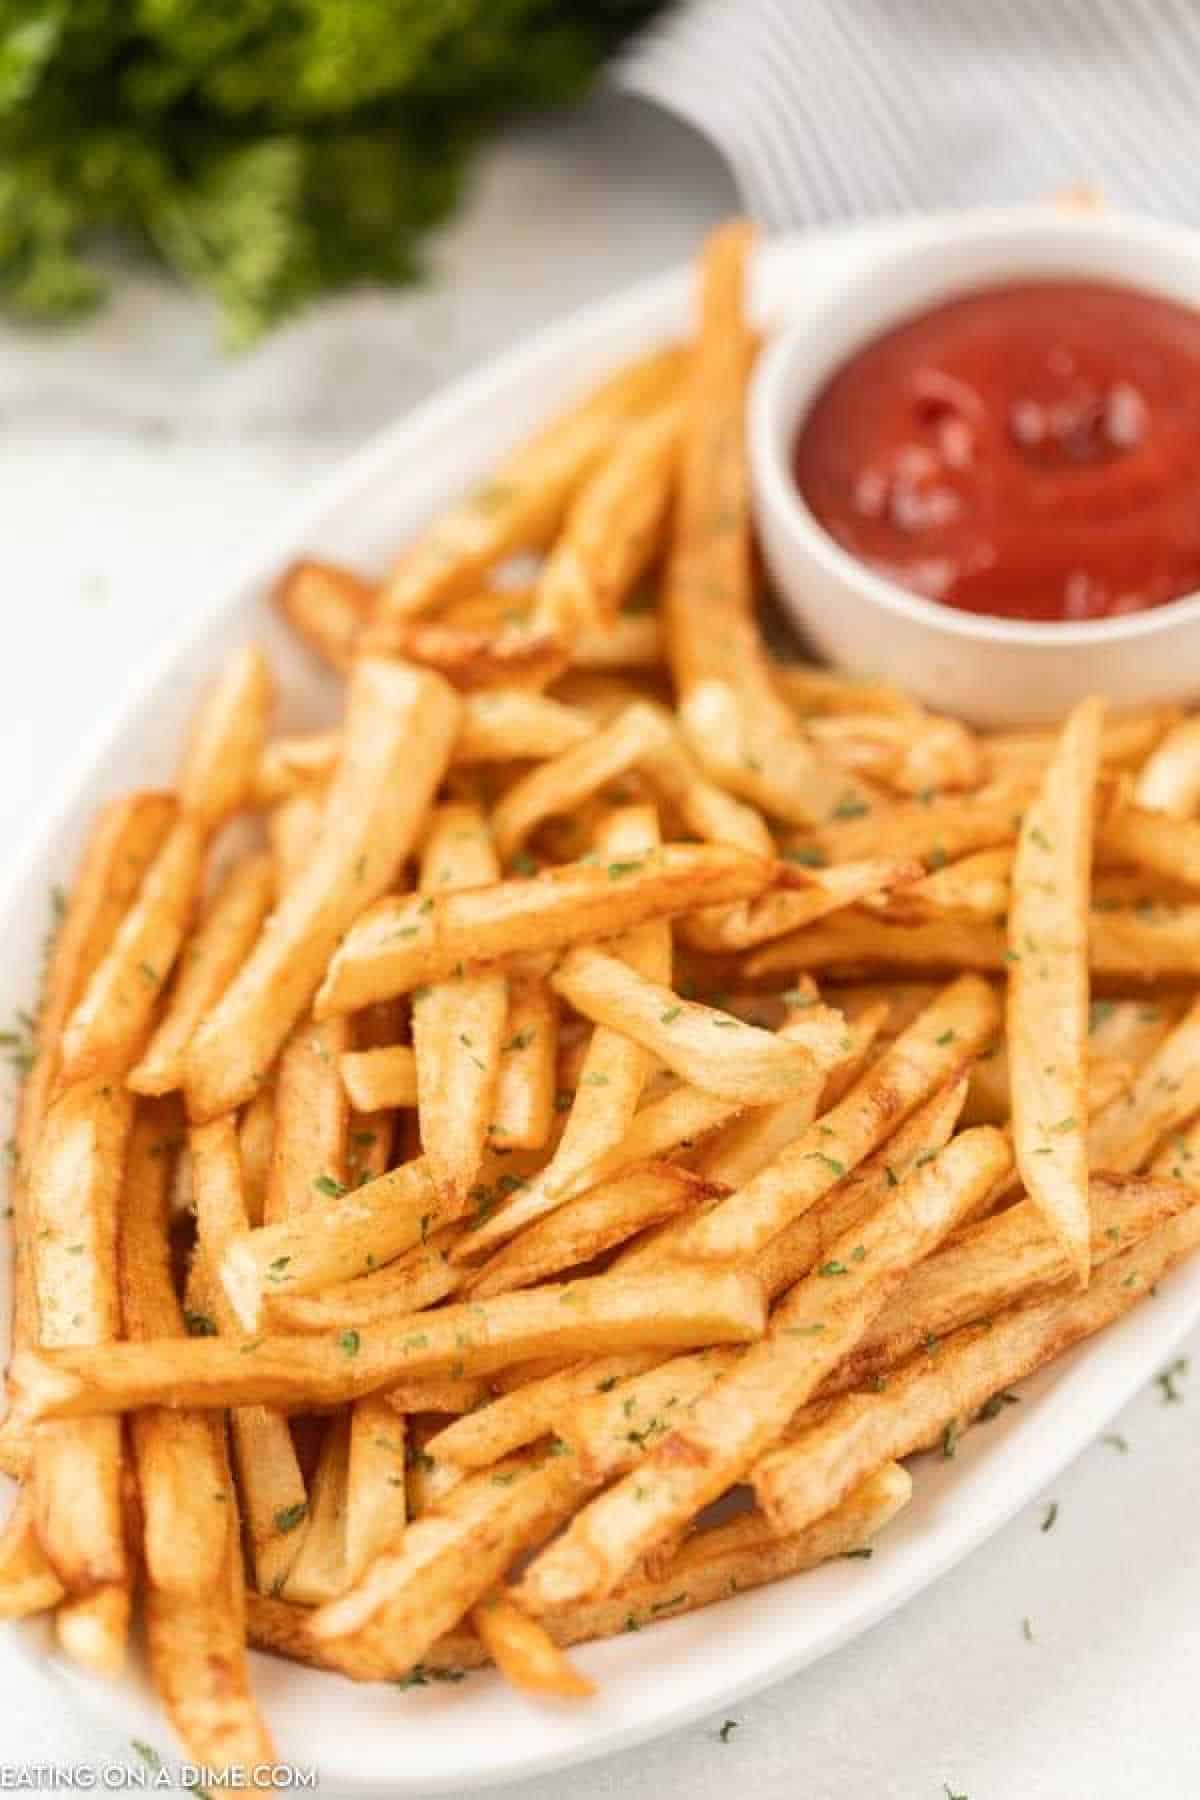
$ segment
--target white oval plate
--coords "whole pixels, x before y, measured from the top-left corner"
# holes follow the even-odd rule
[[[1200,1314],[1199,1259],[1164,1282],[1156,1300],[1025,1388],[1025,1403],[964,1438],[955,1460],[921,1459],[913,1503],[882,1536],[872,1560],[845,1560],[681,1619],[575,1653],[599,1686],[595,1698],[568,1706],[533,1704],[482,1672],[456,1684],[410,1690],[358,1685],[255,1655],[253,1675],[281,1754],[292,1764],[318,1766],[328,1791],[465,1792],[593,1758],[683,1725],[797,1670],[845,1643],[935,1579],[1030,1501],[1157,1369]],[[334,696],[273,620],[264,598],[271,578],[288,558],[306,548],[367,565],[380,564],[434,508],[488,469],[499,453],[614,362],[682,329],[687,317],[689,272],[679,270],[584,311],[464,380],[376,439],[296,509],[246,563],[223,596],[150,668],[81,757],[58,805],[51,808],[0,896],[0,1017],[30,1005],[52,883],[68,880],[88,820],[101,800],[125,787],[168,779],[190,697],[231,648],[251,635],[266,645],[280,677],[285,728],[324,721]],[[932,225],[914,221],[776,242],[761,256],[757,296],[765,317],[795,316],[856,263],[910,244]],[[130,1735],[164,1745],[170,1736],[139,1664],[115,1687],[94,1681],[54,1654],[44,1622],[18,1628],[28,1657],[53,1666],[87,1708],[122,1721]],[[4,1256],[0,1305],[7,1309],[9,1273]]]

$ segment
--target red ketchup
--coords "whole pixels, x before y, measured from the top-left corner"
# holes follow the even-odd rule
[[[1157,607],[1200,587],[1200,311],[1134,289],[1074,280],[1025,282],[973,292],[923,313],[876,339],[840,368],[820,393],[799,432],[794,449],[794,480],[816,519],[844,549],[905,588],[959,610],[1016,619],[1078,622]]]

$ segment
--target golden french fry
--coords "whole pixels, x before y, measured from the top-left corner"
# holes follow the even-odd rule
[[[287,892],[305,872],[311,860],[314,846],[320,834],[325,802],[325,792],[310,785],[274,805],[266,821],[268,839],[275,866],[275,887],[277,899]]]
[[[411,1046],[399,1044],[368,1050],[343,1052],[339,1060],[340,1074],[351,1104],[360,1112],[368,1113],[384,1109],[414,1107],[417,1102],[417,1074],[415,1054]]]
[[[978,1319],[988,1317],[1052,1289],[1066,1291],[1072,1282],[1072,1267],[1060,1243],[1047,1228],[1032,1200],[1024,1199],[986,1219],[967,1226],[911,1273],[827,1385],[837,1390],[866,1385],[926,1344]],[[1195,1191],[1177,1180],[1093,1176],[1090,1183],[1091,1263],[1095,1269],[1196,1203]]]
[[[410,1378],[391,1385],[383,1398],[396,1415],[466,1414],[483,1404],[489,1395],[486,1383],[481,1378],[445,1375]]]
[[[435,671],[459,690],[466,692],[525,687],[542,688],[567,668],[567,654],[557,638],[518,627],[505,627],[496,633],[473,631],[436,621],[384,618],[368,627],[361,638],[361,651],[368,655],[400,658]]]
[[[308,1524],[307,1493],[285,1416],[263,1407],[250,1406],[231,1413],[230,1430],[244,1511],[250,1561],[259,1589],[270,1592],[280,1588],[302,1545]],[[192,1313],[187,1325],[206,1336],[217,1331],[236,1342],[243,1342],[236,1316],[226,1301],[214,1272],[227,1245],[247,1224],[237,1135],[229,1116],[189,1132],[197,1231],[197,1263],[193,1267],[193,1282],[209,1311]]]
[[[192,936],[183,946],[173,987],[166,1002],[164,1014],[141,1058],[128,1076],[129,1087],[141,1095],[163,1094],[181,1086],[187,1048],[202,1017],[216,1003],[248,954],[270,909],[274,893],[274,873],[270,856],[253,854],[235,865],[205,911]]]
[[[1168,812],[1125,805],[1117,808],[1105,819],[1098,832],[1097,852],[1109,860],[1134,866],[1188,888],[1200,887],[1200,821],[1174,816]]]
[[[881,906],[889,919],[919,922],[949,919],[987,922],[1003,919],[1008,911],[1013,852],[1007,845],[975,851],[883,896]]]
[[[1200,1001],[1196,1001],[1143,1066],[1127,1091],[1118,1094],[1106,1108],[1091,1119],[1087,1135],[1087,1154],[1091,1168],[1114,1172],[1131,1172],[1142,1166],[1165,1136],[1191,1119],[1200,1109]]]
[[[503,975],[486,974],[433,985],[414,999],[412,1021],[421,1140],[431,1178],[439,1189],[464,1202],[477,1176],[483,1156],[500,1067],[508,1005],[507,981]],[[478,807],[460,803],[441,807],[433,814],[421,859],[422,906],[431,909],[434,895],[495,884],[500,868],[487,823]]]
[[[117,1216],[132,1102],[123,1089],[106,1083],[79,1083],[67,1088],[47,1112],[30,1176],[30,1200],[40,1344],[106,1344],[118,1335],[121,1325],[117,1267]],[[37,1533],[44,1552],[68,1593],[85,1594],[98,1587],[126,1584],[129,1577],[121,1504],[122,1438],[111,1422],[93,1419],[38,1433],[31,1476]]]
[[[143,1548],[148,1579],[163,1592],[196,1598],[210,1594],[220,1577],[228,1546],[228,1510],[234,1499],[227,1480],[223,1428],[208,1415],[160,1407],[136,1414],[131,1423],[131,1438],[143,1523]],[[170,1161],[166,1134],[177,1129],[173,1108],[142,1104],[130,1132],[120,1210],[119,1247],[120,1304],[125,1336],[135,1341],[186,1335],[186,1326],[173,1281],[168,1213]]]
[[[0,1619],[13,1619],[26,1617],[54,1608],[64,1597],[64,1588],[45,1557],[36,1534],[32,1495],[27,1487],[20,1489],[0,1536]]]
[[[110,1680],[120,1674],[125,1662],[132,1606],[131,1588],[126,1582],[100,1586],[90,1593],[62,1600],[55,1614],[55,1632],[61,1649],[74,1661],[92,1673]]]
[[[264,1199],[263,1222],[268,1225],[297,1216],[346,1192],[349,1109],[339,1065],[349,1040],[348,1024],[343,1018],[316,1023],[307,1020],[296,1028],[284,1049],[275,1081],[272,1149]]]
[[[752,897],[775,882],[775,865],[726,846],[667,845],[638,859],[638,868],[626,869],[571,862],[528,879],[503,881],[490,888],[435,897],[429,909],[418,896],[379,902],[347,934],[332,960],[316,1004],[317,1016],[352,1010],[455,975],[460,970],[522,955],[542,953],[598,937],[615,935],[651,920],[703,906]]]
[[[66,1024],[63,1035],[60,1080],[63,1085],[103,1076],[122,1077],[146,1046],[164,985],[187,934],[203,867],[207,840],[203,829],[193,818],[183,817],[171,828],[104,959],[100,962]]]
[[[1111,713],[1102,726],[1100,748],[1101,762],[1107,771],[1140,766],[1163,738],[1179,721],[1179,707],[1168,705],[1153,705],[1123,713]],[[979,740],[986,768],[991,779],[1025,775],[1037,780],[1041,775],[1057,747],[1058,729],[1051,727],[1010,730],[983,735]]]
[[[1072,1257],[1080,1286],[1087,1282],[1089,1265],[1087,1103],[1086,1074],[1088,1007],[1088,919],[1093,813],[1104,702],[1082,702],[1069,717],[1039,791],[1024,816],[1013,867],[1009,921],[1007,1034],[1015,1157],[1023,1182]]]
[[[571,658],[574,669],[600,672],[619,671],[653,671],[664,661],[663,631],[656,613],[627,610],[602,629],[580,628],[571,646]]]
[[[974,976],[964,976],[949,985],[877,1061],[843,1099],[741,1189],[698,1220],[680,1240],[685,1253],[716,1258],[754,1254],[831,1189],[896,1130],[905,1117],[960,1071],[963,1063],[985,1045],[997,1028],[999,1005],[992,991]]]
[[[402,1535],[407,1520],[405,1420],[385,1398],[371,1394],[355,1402],[351,1410],[346,1492],[345,1557],[347,1584],[358,1581],[375,1558],[392,1548]]]
[[[267,809],[301,794],[316,796],[335,770],[341,751],[341,734],[336,729],[279,738],[271,741],[264,748],[257,765],[253,787],[253,802],[257,807]]]
[[[681,353],[668,349],[621,368],[602,385],[503,460],[490,481],[440,517],[404,552],[381,590],[376,620],[409,619],[468,592],[481,581],[490,567],[518,550],[539,550],[554,536],[574,492],[609,450],[626,421],[662,402],[678,384]]]
[[[508,1007],[488,1139],[493,1150],[541,1149],[548,1141],[554,1121],[555,1082],[558,1036],[558,1012],[556,1000],[544,976],[514,972],[508,979]]]
[[[800,662],[786,662],[776,666],[772,672],[776,685],[799,716],[805,719],[843,714],[870,714],[920,720],[926,716],[916,702],[896,687],[871,677],[855,676]]]
[[[255,1226],[262,1225],[274,1140],[275,1085],[273,1079],[262,1085],[241,1113],[237,1133],[243,1202],[248,1225]]]
[[[542,1626],[502,1594],[494,1592],[472,1606],[470,1621],[488,1655],[513,1687],[536,1694],[563,1697],[585,1697],[595,1692],[594,1684],[575,1669]]]
[[[270,675],[262,652],[253,646],[245,646],[229,658],[194,718],[176,778],[176,787],[182,812],[209,832],[250,803],[258,761],[264,747],[273,694]]]
[[[315,559],[302,559],[287,567],[275,585],[271,600],[299,638],[323,661],[342,671],[350,666],[358,636],[371,615],[374,599],[374,588],[348,568]]]
[[[844,1033],[839,1026],[813,1034],[814,1042],[767,1032],[719,1011],[681,998],[668,986],[645,978],[611,955],[581,946],[567,953],[551,979],[556,991],[585,1016],[633,1039],[687,1082],[721,1098],[761,1104],[796,1096],[835,1060]]]
[[[587,716],[555,699],[523,689],[498,689],[465,696],[463,704],[462,720],[453,759],[456,766],[531,758],[540,759],[557,757],[587,739],[592,731]]]
[[[902,1456],[953,1434],[995,1394],[1129,1310],[1178,1255],[1200,1243],[1200,1210],[1193,1207],[1096,1271],[1087,1291],[1065,1297],[1059,1293],[965,1328],[893,1373],[881,1392],[848,1394],[791,1443],[764,1456],[752,1472],[757,1498],[777,1530],[793,1531],[827,1512],[863,1474],[893,1456]]]
[[[209,1594],[198,1598],[174,1596],[151,1586],[145,1595],[145,1621],[148,1658],[155,1688],[188,1756],[205,1768],[224,1771],[237,1768],[244,1776],[274,1763],[274,1748],[251,1693],[246,1653],[245,1600],[235,1510],[230,1504],[227,1557],[221,1580]]]
[[[542,629],[572,644],[578,629],[607,627],[662,547],[675,477],[680,425],[678,405],[669,406],[636,423],[623,433],[609,457],[583,487],[569,510],[562,532],[547,557],[538,578],[535,597],[535,619]]]
[[[349,1454],[351,1421],[348,1411],[329,1420],[308,1489],[307,1530],[280,1590],[284,1598],[297,1603],[315,1606],[343,1591],[349,1583],[346,1542]]]
[[[833,868],[805,870],[801,885],[770,893],[739,908],[692,915],[683,922],[680,933],[691,947],[714,954],[738,952],[785,935],[858,903],[889,898],[895,889],[903,901],[908,885],[920,878],[922,866],[916,862],[866,861],[844,864]]]
[[[656,1366],[664,1357],[656,1351],[630,1351],[586,1360],[527,1383],[442,1428],[425,1443],[425,1454],[436,1462],[462,1470],[483,1468],[561,1428],[580,1403],[597,1393],[608,1393],[626,1378]]]
[[[437,676],[363,658],[356,665],[349,689],[342,759],[329,791],[321,831],[304,872],[286,891],[244,967],[194,1036],[187,1059],[187,1093],[191,1115],[202,1122],[251,1098],[287,1034],[305,1008],[340,937],[393,880],[422,823],[429,800],[447,765],[460,711],[453,692]]]
[[[463,1272],[450,1261],[449,1250],[463,1228],[453,1225],[428,1233],[428,1239],[374,1272],[346,1281],[323,1286],[317,1295],[270,1295],[267,1308],[268,1322],[276,1330],[305,1333],[331,1331],[337,1326],[365,1328],[406,1313],[422,1310],[456,1292],[462,1286]]]
[[[926,796],[940,789],[974,788],[982,779],[983,759],[977,737],[959,720],[925,714],[887,716],[879,712],[860,714],[850,713],[809,719],[808,728],[814,742],[831,758],[866,775],[877,773],[882,782],[902,792]]]
[[[970,793],[935,794],[925,799],[871,803],[867,801],[849,801],[816,831],[785,841],[785,848],[824,859],[830,865],[866,859],[919,860],[931,869],[973,852],[1015,843],[1023,812],[1037,786],[1033,777],[995,782]]]
[[[508,861],[543,820],[555,814],[568,814],[613,779],[636,767],[651,751],[670,741],[670,732],[655,708],[636,703],[617,716],[607,727],[590,735],[588,739],[538,767],[515,783],[497,804],[492,819],[499,854]]]
[[[484,1297],[522,1288],[582,1264],[658,1223],[700,1207],[712,1194],[726,1191],[676,1165],[661,1162],[595,1187],[565,1204],[517,1235],[471,1276],[467,1290],[472,1297]]]
[[[532,1612],[609,1592],[642,1556],[653,1550],[734,1482],[762,1455],[831,1369],[848,1353],[911,1266],[922,1259],[1007,1166],[1009,1152],[1000,1134],[986,1127],[962,1134],[906,1179],[877,1212],[834,1243],[829,1259],[792,1290],[773,1314],[766,1336],[700,1395],[679,1425],[667,1431],[635,1469],[578,1512],[562,1534],[528,1566],[515,1591]]]
[[[705,248],[701,281],[699,332],[684,399],[679,485],[664,593],[667,654],[679,700],[680,719],[693,751],[714,779],[732,792],[791,822],[811,824],[829,817],[848,797],[857,803],[858,789],[844,771],[822,765],[776,691],[753,611],[749,502],[743,420],[754,338],[744,308],[745,268],[753,241],[752,227],[736,220],[713,233]]]
[[[219,1338],[115,1344],[102,1353],[62,1350],[24,1352],[12,1362],[13,1389],[27,1418],[72,1420],[166,1403],[215,1407],[257,1405],[335,1405],[415,1376],[485,1374],[529,1358],[553,1355],[566,1357],[631,1348],[685,1348],[700,1344],[747,1341],[760,1335],[764,1325],[763,1291],[754,1277],[736,1270],[679,1267],[664,1271],[576,1280],[397,1318],[375,1333],[344,1332],[328,1337],[259,1338],[246,1345]]]
[[[1200,722],[1193,718],[1173,726],[1148,756],[1137,778],[1135,792],[1137,804],[1143,808],[1162,812],[1180,819],[1192,818],[1200,804]]]

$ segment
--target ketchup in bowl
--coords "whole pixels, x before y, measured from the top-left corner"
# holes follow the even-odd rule
[[[840,368],[820,393],[799,431],[794,450],[794,480],[813,515],[843,548],[893,581],[930,599],[973,613],[1036,621],[1083,621],[1152,608],[1200,588],[1200,311],[1141,291],[1083,280],[1025,282],[980,290],[928,310],[875,340]]]

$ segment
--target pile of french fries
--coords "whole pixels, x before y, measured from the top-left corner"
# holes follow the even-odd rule
[[[271,677],[257,649],[238,653],[201,704],[171,789],[116,799],[96,822],[47,964],[35,1059],[21,1097],[12,1188],[17,1293],[2,1464],[21,1484],[0,1545],[0,1613],[52,1612],[63,1651],[101,1673],[121,1667],[136,1589],[158,1692],[188,1755],[219,1769],[274,1756],[247,1677],[248,1643],[358,1680],[419,1680],[491,1661],[519,1689],[566,1697],[591,1691],[564,1648],[685,1612],[865,1547],[910,1496],[906,1456],[954,1440],[1025,1375],[1128,1310],[1200,1236],[1200,722],[1164,708],[1113,718],[1089,700],[1058,729],[978,735],[881,684],[769,660],[758,634],[742,419],[756,341],[743,304],[750,232],[734,222],[705,247],[695,340],[619,370],[410,545],[382,583],[312,560],[283,575],[276,600],[304,642],[346,680],[341,730],[270,740]]]

